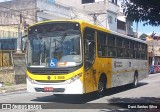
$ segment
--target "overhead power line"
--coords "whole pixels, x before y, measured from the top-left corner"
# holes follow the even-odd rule
[[[11,12],[12,14],[16,16],[20,16],[21,13],[22,15],[23,13],[22,17],[23,17],[30,20],[35,21],[37,20],[30,18],[26,16],[23,15],[26,14],[24,15],[28,15],[34,17],[38,17],[44,19],[45,19],[45,18],[37,16],[38,15],[27,14],[24,12],[22,11],[30,10],[34,10],[32,9],[23,9],[15,10],[4,6],[0,6],[0,7],[10,10],[14,12],[18,12],[19,14],[19,15],[17,15]],[[2,11],[1,10],[1,12],[2,12]],[[3,10],[3,12],[4,12],[4,11]],[[6,13],[7,13],[7,12],[6,11]]]
[[[96,13],[90,13],[89,16],[90,14],[93,18],[94,23],[96,26],[97,22],[97,20],[99,19],[97,19],[99,15],[105,14],[107,13],[98,13],[94,12]]]

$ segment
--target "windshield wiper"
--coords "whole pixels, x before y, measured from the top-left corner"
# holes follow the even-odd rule
[[[55,42],[55,48],[53,53],[54,55],[54,57],[56,57],[56,53],[58,53],[55,51],[59,50],[59,47],[60,49],[63,44],[63,40],[64,41],[67,35],[66,31],[61,37],[60,41],[59,41],[55,39],[52,40]],[[56,42],[60,43],[57,45]]]
[[[61,38],[60,41],[58,41],[59,43],[57,47],[56,42],[58,40],[53,40],[55,41],[55,52],[57,50],[62,46],[63,42],[65,39],[67,35],[67,33],[64,33]]]
[[[59,43],[58,48],[61,47],[67,35],[67,33],[64,33],[61,38],[60,41],[60,45]]]

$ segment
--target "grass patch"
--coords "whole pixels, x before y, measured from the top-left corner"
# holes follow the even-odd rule
[[[5,84],[4,82],[4,86],[12,86],[13,84],[9,82],[6,82]]]

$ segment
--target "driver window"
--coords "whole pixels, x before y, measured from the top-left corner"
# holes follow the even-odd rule
[[[84,50],[85,54],[84,52],[85,56],[85,63],[84,61],[85,68],[86,70],[90,68],[92,65],[94,61],[95,57],[95,30],[88,28],[86,28],[84,32]]]

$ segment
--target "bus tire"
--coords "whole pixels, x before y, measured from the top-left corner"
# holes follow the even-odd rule
[[[103,74],[103,76],[101,76],[98,83],[98,87],[97,96],[99,97],[103,97],[105,95],[106,89],[106,78]]]
[[[134,77],[134,82],[132,83],[132,87],[135,88],[138,86],[138,73],[136,71]]]

